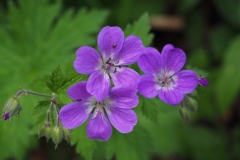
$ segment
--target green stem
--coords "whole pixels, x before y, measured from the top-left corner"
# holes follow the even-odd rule
[[[50,106],[47,111],[47,118],[45,123],[47,127],[50,127],[50,116],[51,110],[53,106],[53,103],[51,103]]]
[[[48,95],[35,92],[26,90],[22,90],[18,91],[18,93],[14,96],[17,98],[21,96],[21,95],[25,93],[26,95],[29,94],[37,96],[45,97],[50,98],[52,98],[52,95]]]
[[[56,125],[58,128],[60,125],[59,113],[57,105],[53,103],[53,106],[55,110],[57,118]]]

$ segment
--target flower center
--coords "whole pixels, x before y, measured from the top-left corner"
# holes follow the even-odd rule
[[[114,62],[111,58],[108,58],[108,60],[104,62],[103,60],[102,69],[104,70],[108,73],[116,73],[117,72],[117,68],[121,68],[121,66],[116,64],[118,64],[118,62]]]
[[[176,84],[176,75],[175,77],[174,72],[168,71],[164,71],[166,70],[162,71],[156,75],[156,80],[158,84],[159,87],[161,88],[165,88],[169,89],[174,87]]]

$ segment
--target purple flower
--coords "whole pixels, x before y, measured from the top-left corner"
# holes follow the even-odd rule
[[[100,55],[94,48],[87,46],[80,47],[76,52],[77,58],[74,63],[75,70],[81,74],[91,74],[88,80],[87,85],[87,91],[91,94],[95,96],[98,101],[103,101],[109,93],[112,79],[114,85],[118,87],[127,86],[136,87],[138,77],[139,79],[139,74],[135,71],[125,66],[137,62],[139,57],[144,49],[141,39],[136,36],[132,35],[129,36],[124,39],[124,34],[120,27],[113,27],[105,26],[100,32],[98,36],[98,46],[100,51]]]
[[[180,71],[184,65],[186,60],[186,55],[182,50],[178,48],[174,48],[174,45],[168,44],[164,46],[161,54],[155,49],[150,47],[146,48],[143,55],[139,59],[138,64],[140,68],[146,75],[141,76],[139,81],[138,86],[139,93],[148,98],[154,98],[157,94],[161,100],[166,103],[173,105],[179,104],[183,99],[185,94],[191,93],[197,86],[198,82],[197,76],[194,71],[188,70],[184,70]]]
[[[99,139],[104,141],[108,140],[112,133],[112,129],[111,124],[121,133],[127,133],[132,131],[137,122],[137,117],[135,113],[132,108],[138,105],[138,97],[136,94],[136,89],[129,87],[121,88],[117,87],[111,88],[109,95],[105,99],[101,101],[97,101],[94,97],[87,92],[86,88],[87,82],[83,81],[72,86],[68,89],[67,93],[75,102],[66,105],[61,108],[59,115],[62,123],[65,128],[71,129],[75,128],[79,126],[83,123],[90,117],[88,121],[86,132],[88,137],[92,139]]]
[[[202,86],[208,86],[209,82],[207,81],[208,80],[203,77],[200,77],[198,80],[199,85]]]

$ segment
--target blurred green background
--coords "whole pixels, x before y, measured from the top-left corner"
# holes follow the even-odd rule
[[[133,160],[143,159],[156,160],[160,159],[175,160],[188,159],[186,160],[240,159],[240,29],[240,0],[118,0],[112,1],[106,0],[0,0],[0,103],[2,107],[7,99],[12,96],[21,88],[51,94],[45,84],[53,70],[59,65],[66,76],[76,74],[72,65],[75,58],[75,52],[78,47],[85,45],[96,46],[96,37],[101,28],[106,25],[119,26],[124,29],[141,17],[144,13],[148,13],[149,18],[150,32],[153,36],[151,44],[146,40],[145,44],[155,47],[160,51],[165,44],[170,43],[184,50],[188,57],[185,68],[190,68],[203,75],[209,80],[209,86],[197,89],[198,93],[198,113],[192,113],[190,121],[185,123],[178,114],[178,107],[174,107],[161,103],[157,98],[146,102],[142,99],[139,106],[135,110],[138,114],[138,124],[130,134],[122,135],[114,130],[113,135],[108,142],[91,141],[86,138],[84,125],[73,133],[73,139],[70,145],[63,141],[55,151],[52,141],[46,142],[45,138],[38,139],[36,134],[38,126],[42,123],[46,111],[38,115],[30,114],[40,99],[24,95],[20,98],[23,109],[19,117],[14,117],[9,121],[0,120],[0,159],[29,159],[33,160],[56,159],[64,160],[75,159],[113,159],[122,160],[129,159]],[[136,25],[134,29],[140,31],[147,26]]]

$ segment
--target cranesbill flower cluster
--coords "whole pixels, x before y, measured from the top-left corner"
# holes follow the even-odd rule
[[[73,129],[79,126],[88,120],[86,132],[88,137],[92,139],[108,140],[112,133],[112,124],[120,133],[128,133],[132,131],[137,122],[137,117],[132,108],[138,106],[138,99],[137,92],[147,98],[153,98],[158,95],[159,99],[166,103],[173,105],[177,105],[183,101],[185,95],[190,93],[196,88],[198,84],[207,85],[206,79],[199,80],[195,72],[191,70],[181,70],[186,62],[186,55],[181,49],[177,48],[170,44],[165,45],[161,53],[151,47],[144,47],[140,38],[133,35],[124,38],[124,34],[120,27],[113,27],[105,26],[100,32],[98,36],[98,46],[100,53],[90,46],[83,46],[78,49],[76,53],[77,57],[74,63],[74,67],[77,72],[81,74],[86,74],[90,75],[87,81],[80,82],[70,87],[67,92],[68,96],[75,102],[63,106],[59,113],[63,126],[69,129]],[[141,76],[135,71],[127,66],[138,62],[139,67],[145,74]]]
[[[132,131],[133,127],[137,122],[137,117],[135,113],[131,108],[136,107],[138,103],[137,88],[137,83],[140,75],[132,69],[127,67],[129,65],[137,62],[144,49],[141,39],[137,36],[131,35],[125,38],[122,30],[118,27],[113,27],[105,26],[100,32],[98,36],[98,47],[100,51],[100,55],[93,47],[85,46],[79,48],[76,53],[77,57],[74,63],[75,70],[81,74],[90,74],[89,78],[87,82],[81,82],[69,88],[67,93],[75,102],[65,105],[60,111],[60,116],[62,123],[66,128],[71,129],[76,128],[89,118],[87,126],[87,133],[88,137],[93,139],[108,140],[112,133],[112,129],[110,123],[121,133],[127,133]]]

